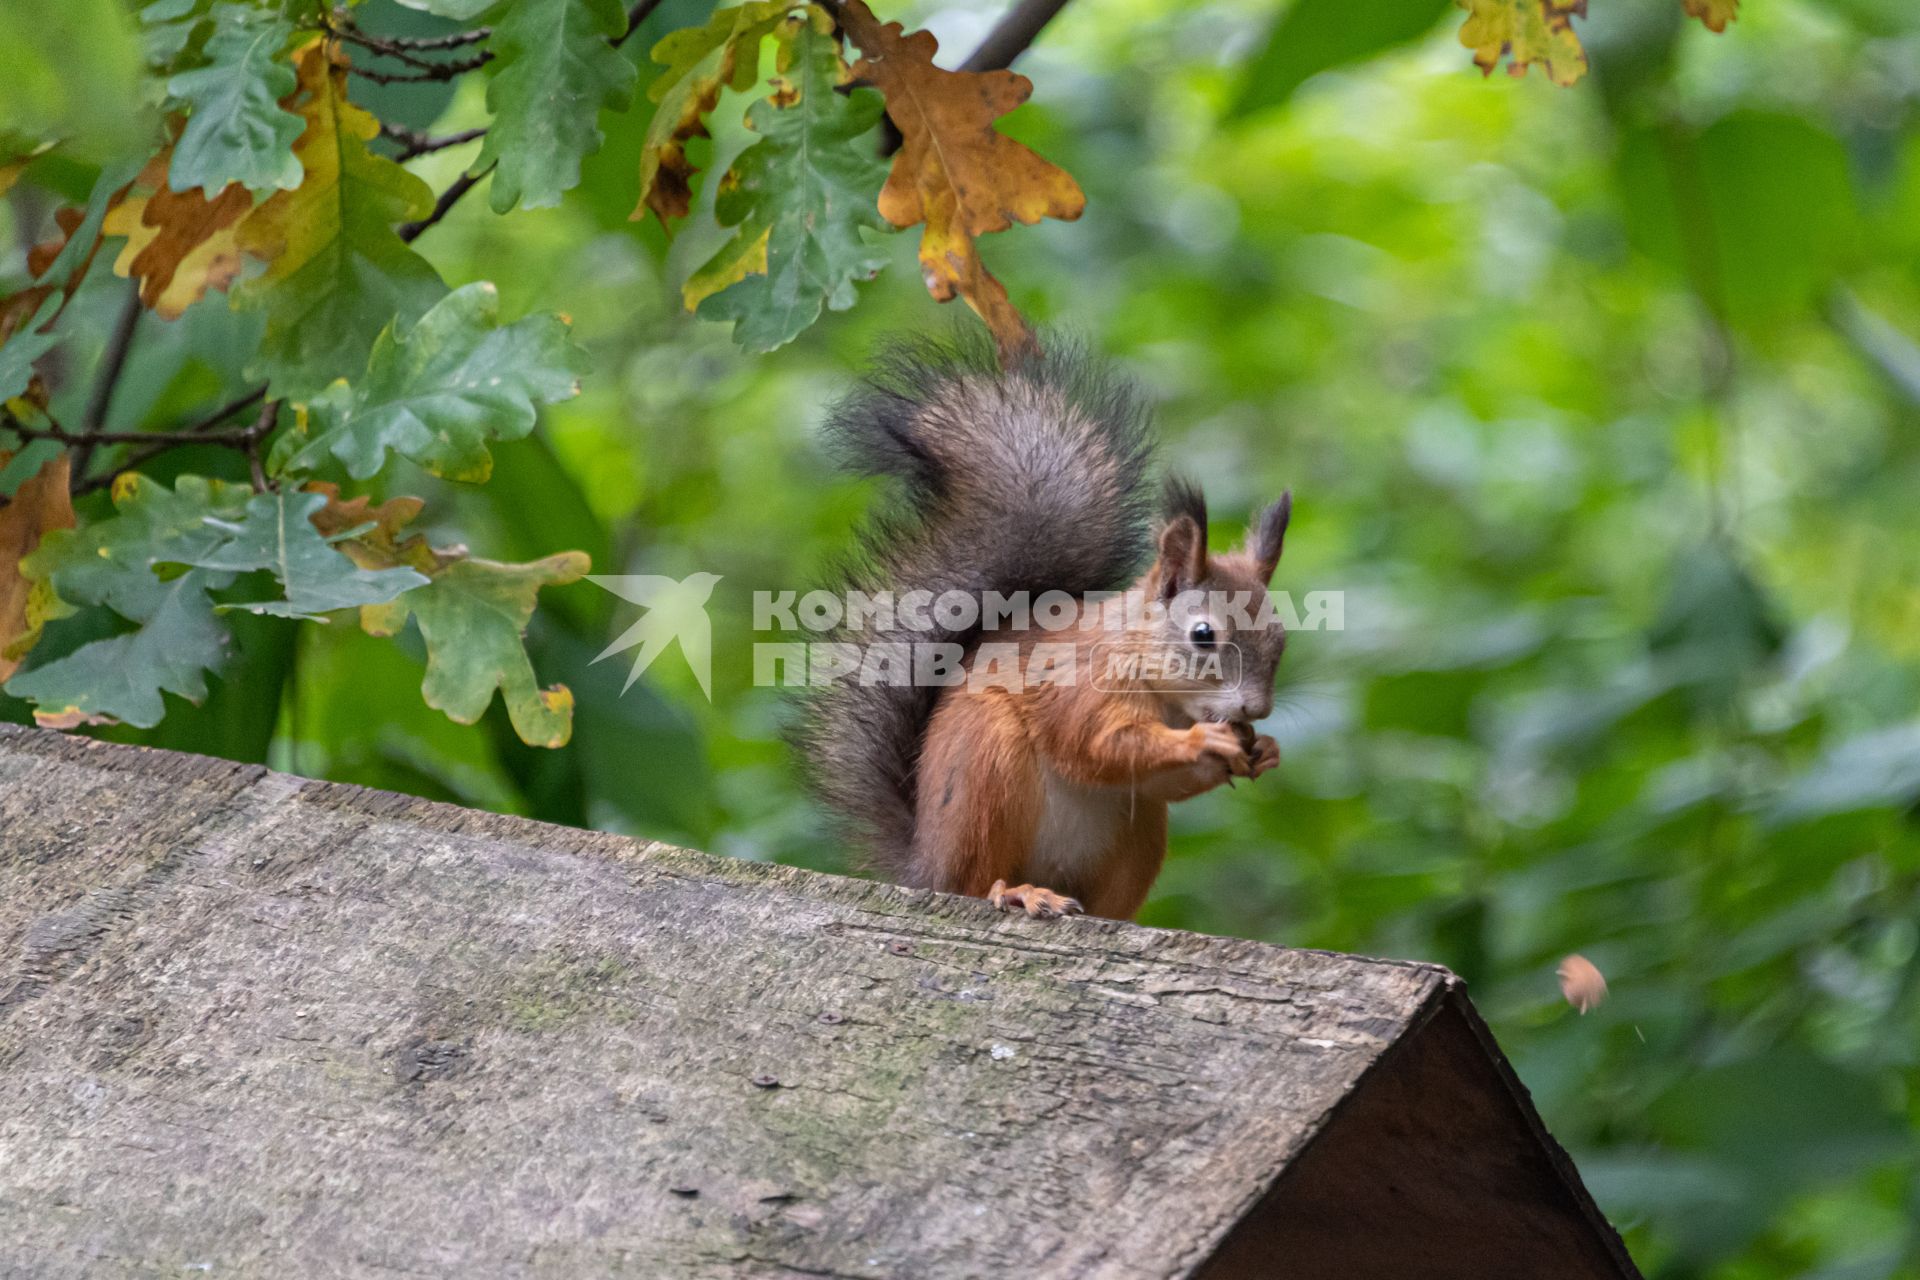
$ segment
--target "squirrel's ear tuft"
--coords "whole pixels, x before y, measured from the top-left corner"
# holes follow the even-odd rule
[[[1205,529],[1188,514],[1179,514],[1168,521],[1161,530],[1158,539],[1158,561],[1156,567],[1156,581],[1161,598],[1168,601],[1182,592],[1195,590],[1204,579],[1207,571]]]
[[[1284,491],[1280,499],[1262,511],[1248,530],[1246,553],[1255,561],[1262,581],[1270,581],[1282,554],[1285,534],[1290,520],[1292,504],[1291,491]]]
[[[1197,526],[1204,541],[1208,526],[1208,515],[1204,494],[1193,481],[1177,475],[1169,475],[1164,482],[1162,509],[1163,518],[1170,522],[1182,516],[1189,517]]]

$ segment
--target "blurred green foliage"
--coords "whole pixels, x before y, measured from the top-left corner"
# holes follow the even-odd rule
[[[1712,37],[1666,0],[1595,0],[1581,29],[1594,69],[1575,89],[1475,73],[1455,37],[1459,11],[1409,2],[1355,30],[1315,0],[1076,0],[1021,63],[1037,92],[1008,123],[1087,187],[1086,217],[994,238],[985,254],[1028,314],[1084,335],[1137,376],[1156,405],[1170,457],[1205,483],[1221,526],[1288,484],[1298,508],[1279,587],[1345,592],[1345,629],[1295,636],[1272,723],[1286,761],[1273,777],[1178,807],[1174,853],[1145,922],[1446,963],[1459,971],[1650,1278],[1870,1280],[1920,1271],[1920,106],[1920,10],[1907,0],[1747,0],[1729,32]],[[532,437],[498,444],[492,483],[469,491],[405,471],[386,490],[427,496],[429,519],[504,560],[583,548],[599,573],[717,573],[713,702],[671,655],[622,696],[622,662],[592,660],[635,612],[587,582],[546,590],[528,643],[537,670],[577,696],[574,739],[559,752],[522,747],[499,705],[467,729],[421,703],[419,653],[352,629],[235,618],[240,655],[199,708],[172,699],[160,728],[107,734],[755,857],[844,869],[778,745],[779,691],[752,687],[750,593],[814,584],[873,494],[833,476],[812,429],[877,341],[954,322],[925,298],[905,235],[860,304],[771,355],[743,355],[722,326],[685,315],[676,286],[730,234],[710,213],[669,244],[652,222],[631,222],[640,119],[626,118],[561,206],[497,217],[475,198],[418,243],[447,281],[496,280],[506,316],[561,309],[595,362],[579,399],[549,408]],[[205,306],[171,326],[146,317],[109,425],[166,421],[241,383],[220,355],[256,317]],[[483,122],[482,86],[397,85],[362,95],[382,118],[445,132]],[[1575,950],[1607,973],[1612,999],[1582,1018],[1558,999],[1554,965]],[[91,308],[74,361],[96,360],[123,287],[99,268],[75,306]],[[918,9],[954,59],[986,33],[993,12]],[[416,164],[438,190],[474,159],[470,146]],[[649,32],[702,20],[694,0],[668,0]],[[157,464],[242,479],[224,453]],[[88,388],[74,377],[54,401],[73,416]],[[729,125],[709,145],[724,158],[747,140]]]

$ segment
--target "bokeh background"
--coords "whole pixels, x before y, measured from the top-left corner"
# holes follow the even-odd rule
[[[1298,508],[1277,586],[1345,592],[1345,630],[1295,636],[1272,723],[1286,762],[1273,777],[1178,807],[1173,857],[1142,918],[1158,925],[1446,963],[1464,976],[1544,1113],[1651,1278],[1863,1280],[1920,1275],[1920,10],[1911,0],[1747,0],[1729,32],[1714,37],[1667,0],[1595,0],[1581,30],[1594,70],[1574,88],[1475,72],[1444,0],[1425,34],[1380,51],[1344,28],[1286,21],[1286,0],[1074,0],[1019,64],[1037,91],[1008,127],[1079,177],[1090,197],[1085,218],[989,238],[985,254],[1028,315],[1081,336],[1136,377],[1155,406],[1170,460],[1205,483],[1224,545],[1253,506],[1292,485]],[[496,280],[508,313],[566,311],[596,361],[583,396],[549,411],[533,439],[497,446],[494,481],[471,491],[404,474],[385,491],[423,493],[441,529],[500,559],[586,549],[600,573],[717,573],[713,701],[672,654],[622,696],[625,660],[591,661],[635,611],[586,582],[544,593],[530,644],[538,670],[579,697],[574,741],[555,753],[520,746],[499,711],[463,729],[421,703],[419,644],[236,616],[243,654],[203,708],[177,702],[159,730],[109,735],[761,859],[846,869],[779,741],[781,693],[751,686],[750,593],[813,586],[874,495],[830,471],[814,429],[877,342],[972,321],[926,299],[905,234],[860,303],[774,355],[750,356],[680,308],[676,286],[720,234],[628,222],[643,113],[623,118],[561,209],[496,217],[472,198],[418,244],[449,283]],[[109,426],[167,421],[242,383],[216,353],[251,320],[210,304],[170,327],[148,316]],[[477,86],[422,85],[363,92],[382,117],[442,131],[485,121]],[[931,27],[955,63],[998,17],[997,6],[894,5],[881,14]],[[1577,950],[1607,973],[1612,999],[1582,1018],[1560,1001],[1553,970]],[[107,332],[125,286],[99,267],[81,300]],[[361,24],[390,33],[430,29],[422,16],[369,0]],[[221,473],[232,457],[181,451],[154,469]],[[704,5],[673,0],[649,20],[656,33],[702,19]],[[419,162],[437,188],[471,160],[471,146]],[[4,217],[16,241],[45,222],[28,192]]]

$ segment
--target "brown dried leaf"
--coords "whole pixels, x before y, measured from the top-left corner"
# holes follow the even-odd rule
[[[1737,17],[1739,0],[1683,0],[1684,11],[1689,16],[1697,18],[1712,31],[1720,33]]]
[[[70,474],[69,454],[63,450],[18,487],[11,500],[0,506],[0,682],[9,679],[36,642],[53,606],[50,584],[26,579],[20,571],[20,561],[37,548],[43,534],[52,529],[72,529],[76,523],[69,492]]]
[[[881,214],[899,228],[925,222],[919,257],[928,290],[940,302],[961,295],[1007,350],[1024,343],[1028,329],[1000,283],[984,268],[974,237],[1051,217],[1072,221],[1084,211],[1085,195],[1070,175],[994,129],[993,122],[1025,102],[1033,89],[1028,78],[1005,70],[980,73],[947,71],[932,64],[938,43],[925,30],[907,35],[899,23],[880,24],[861,0],[847,0],[840,13],[844,28],[865,56],[853,67],[853,79],[879,87],[903,140],[878,203]]]
[[[1571,954],[1562,960],[1557,971],[1563,998],[1582,1015],[1598,1005],[1607,997],[1607,982],[1595,965],[1580,954]]]
[[[465,554],[463,549],[432,549],[423,535],[403,536],[403,531],[420,513],[426,504],[418,497],[398,496],[374,507],[367,495],[343,501],[337,485],[316,481],[305,485],[306,491],[324,494],[328,504],[312,514],[311,520],[323,537],[332,540],[358,530],[335,545],[360,568],[374,570],[404,566],[431,575]]]
[[[139,281],[141,302],[166,319],[174,319],[211,288],[224,290],[239,273],[243,260],[238,241],[239,225],[254,206],[246,187],[231,183],[210,201],[198,187],[176,193],[167,186],[166,175],[172,152],[169,148],[150,162],[128,193],[110,209],[103,224],[103,234],[128,237],[114,265],[116,274]]]

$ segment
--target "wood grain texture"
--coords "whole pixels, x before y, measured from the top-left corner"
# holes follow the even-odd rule
[[[704,855],[203,759],[0,726],[0,1273],[43,1277],[208,1274],[736,1277],[1193,1276],[1383,1052],[1448,998],[1454,980],[1442,969],[1291,950],[1087,919],[1042,923],[997,914],[978,901]]]

